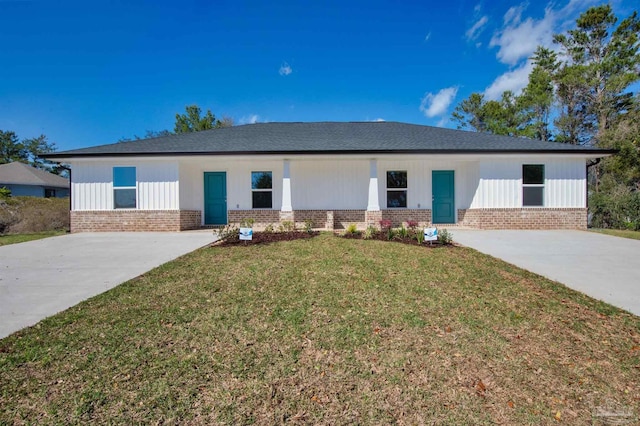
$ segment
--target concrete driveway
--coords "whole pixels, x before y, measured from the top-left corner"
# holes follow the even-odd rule
[[[508,230],[488,231],[451,229],[454,241],[564,284],[571,288],[626,310],[636,315],[640,315],[640,241],[616,237],[584,231],[516,231]]]
[[[68,308],[86,299],[110,289],[157,266],[212,242],[214,237],[211,231],[192,231],[177,233],[83,233],[60,236],[0,247],[0,339],[14,332]]]

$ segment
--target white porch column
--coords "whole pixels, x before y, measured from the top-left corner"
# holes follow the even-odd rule
[[[290,161],[286,159],[283,162],[283,170],[282,193],[282,201],[281,212],[292,212],[291,188],[290,175]]]
[[[380,211],[379,198],[378,186],[377,163],[377,159],[370,159],[370,174],[369,183],[368,200],[367,211]]]

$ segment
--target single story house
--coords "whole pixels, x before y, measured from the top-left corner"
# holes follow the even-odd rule
[[[584,229],[587,225],[587,161],[614,154],[610,150],[394,122],[294,122],[290,123],[261,123],[105,145],[48,154],[48,159],[71,164],[71,231],[177,231],[238,222],[246,218],[254,219],[258,225],[275,224],[284,221],[312,221],[315,227],[334,229],[356,222],[359,226],[378,225],[380,220],[389,219],[395,224],[410,220],[426,225],[464,226],[487,229]]]
[[[5,187],[10,190],[13,196],[56,197],[68,197],[70,192],[70,184],[69,180],[60,176],[41,170],[35,168],[23,163],[17,161],[0,165],[0,188]]]

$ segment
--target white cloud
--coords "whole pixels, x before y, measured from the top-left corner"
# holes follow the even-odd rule
[[[293,71],[290,65],[286,62],[284,62],[279,69],[279,74],[282,76],[286,76],[290,75]]]
[[[523,88],[528,84],[528,77],[533,67],[532,61],[527,61],[521,66],[513,70],[507,72],[498,77],[494,81],[484,92],[485,97],[490,100],[496,100],[501,98],[503,92],[509,90],[515,94],[519,94]]]
[[[559,9],[553,9],[553,3],[549,3],[545,10],[544,17],[540,19],[527,18],[523,20],[522,15],[527,6],[525,3],[512,7],[504,14],[504,26],[494,34],[490,42],[490,47],[498,47],[497,58],[504,64],[515,65],[520,61],[531,56],[538,46],[553,47],[553,34],[564,31],[567,26],[574,24],[578,13],[582,12],[591,4],[595,4],[598,0],[571,0],[567,5]]]
[[[251,114],[247,116],[243,116],[239,121],[239,124],[253,124],[257,123],[260,119],[259,115],[255,114]]]
[[[382,118],[377,118],[371,121],[378,122],[385,122],[386,120]]]
[[[430,118],[442,115],[446,113],[449,107],[455,98],[455,97],[459,88],[454,86],[440,90],[437,94],[427,93],[425,95],[422,99],[419,109],[427,118]]]
[[[485,15],[480,18],[473,26],[466,31],[465,35],[468,41],[469,40],[475,40],[480,34],[483,30],[488,21],[488,17]]]
[[[425,37],[424,42],[430,41],[429,40],[431,37],[432,33],[430,31]]]

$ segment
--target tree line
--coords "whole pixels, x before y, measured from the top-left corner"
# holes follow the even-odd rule
[[[610,5],[590,7],[576,20],[575,27],[553,38],[555,49],[539,46],[531,58],[533,67],[526,86],[519,95],[506,90],[498,100],[487,100],[482,93],[473,93],[454,108],[452,119],[460,129],[572,144],[618,149],[619,153],[589,168],[589,206],[593,226],[600,227],[627,228],[640,230],[640,96],[629,89],[640,80],[640,22],[636,11],[619,23]]]

